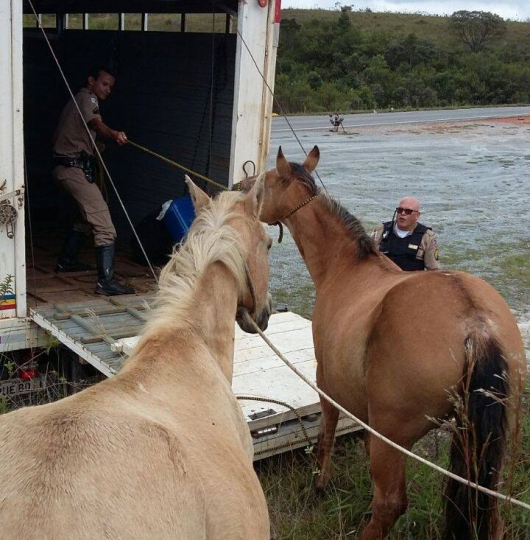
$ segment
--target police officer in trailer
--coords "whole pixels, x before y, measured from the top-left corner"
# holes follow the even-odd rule
[[[94,239],[98,276],[95,293],[110,296],[135,293],[133,288],[122,284],[114,277],[114,262],[116,231],[111,218],[108,206],[99,188],[94,181],[96,162],[93,145],[96,135],[106,139],[114,140],[120,147],[128,143],[125,132],[113,130],[103,122],[99,109],[99,100],[103,101],[110,95],[116,79],[106,67],[98,67],[89,73],[86,85],[75,96],[63,109],[53,140],[54,179],[58,185],[68,193],[75,202],[80,214],[79,218],[74,224],[65,241],[56,266],[56,272],[73,272],[91,269],[91,267],[76,260],[83,238],[92,232]],[[84,123],[85,121],[92,137],[88,133]],[[79,110],[84,120],[80,118]]]
[[[394,215],[395,219],[385,223],[373,232],[373,236],[381,252],[389,258],[403,270],[409,271],[426,270],[434,270],[440,268],[437,239],[432,229],[418,222],[420,215],[420,203],[416,198],[408,196],[400,200]]]

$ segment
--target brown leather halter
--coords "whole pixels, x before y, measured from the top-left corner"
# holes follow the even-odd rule
[[[283,238],[283,226],[282,221],[286,219],[291,216],[300,209],[315,199],[318,195],[314,195],[300,203],[287,213],[279,220],[269,225],[278,225],[280,230],[278,241],[278,245],[282,242]]]

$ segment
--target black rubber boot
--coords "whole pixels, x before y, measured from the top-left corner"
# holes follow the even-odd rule
[[[72,229],[67,236],[64,243],[54,271],[58,273],[87,271],[94,270],[94,266],[77,261],[77,256],[86,236],[78,230]]]
[[[98,271],[98,280],[95,289],[95,293],[107,296],[111,296],[134,293],[134,289],[131,287],[123,285],[114,277],[114,263],[115,243],[96,247],[96,259]]]

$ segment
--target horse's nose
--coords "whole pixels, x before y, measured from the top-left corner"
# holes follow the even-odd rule
[[[273,309],[272,297],[269,292],[267,296],[267,301],[265,306],[258,318],[257,324],[262,331],[265,331],[268,326],[268,322]]]

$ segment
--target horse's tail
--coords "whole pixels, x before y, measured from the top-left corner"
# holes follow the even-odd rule
[[[470,333],[465,342],[466,366],[464,372],[463,385],[456,400],[456,429],[453,435],[450,459],[450,468],[453,473],[492,490],[497,488],[505,450],[508,425],[508,413],[505,401],[510,392],[507,363],[497,340],[483,330]],[[493,538],[500,523],[496,499],[454,480],[448,479],[445,489],[445,512],[446,524],[445,539],[452,540],[476,539],[483,540]]]

